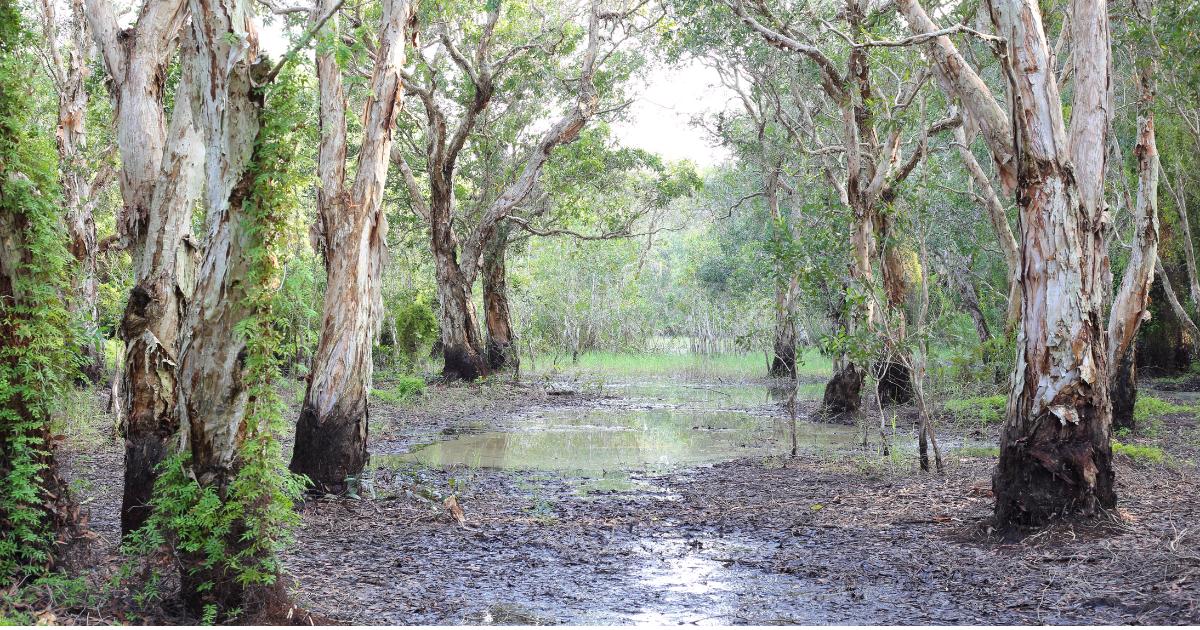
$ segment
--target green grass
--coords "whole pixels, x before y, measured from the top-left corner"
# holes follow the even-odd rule
[[[1148,396],[1140,395],[1135,404],[1133,416],[1139,434],[1153,438],[1158,436],[1163,424],[1161,416],[1174,413],[1196,413],[1195,409],[1191,407],[1176,405],[1169,402]]]
[[[945,406],[958,420],[979,421],[985,424],[994,424],[1003,422],[1006,405],[1006,396],[1002,395],[990,396],[992,397],[960,399],[953,399],[946,401]]]
[[[60,409],[56,411],[52,418],[51,431],[55,434],[68,436],[66,442],[74,448],[86,448],[90,449],[98,447],[105,438],[115,434],[114,416],[105,413],[96,389],[89,387],[81,388],[69,387],[65,392],[65,399]]]
[[[425,392],[425,381],[418,377],[401,376],[390,382],[392,386],[390,390],[376,388],[372,388],[371,394],[381,401],[387,403],[399,403],[411,399],[420,398]]]
[[[1155,446],[1127,445],[1123,444],[1116,440],[1113,440],[1112,447],[1114,455],[1125,455],[1137,462],[1148,463],[1163,463],[1165,460],[1165,455],[1161,449]]]
[[[621,377],[667,375],[685,377],[731,378],[758,378],[767,376],[767,365],[764,355],[756,353],[732,353],[707,355],[693,354],[634,354],[599,351],[590,351],[580,355],[577,364],[573,364],[569,355],[539,355],[534,362],[539,372],[548,372],[554,369],[575,369]],[[827,379],[833,368],[832,359],[822,356],[813,348],[804,352],[798,371],[801,379]]]
[[[999,455],[999,447],[965,447],[959,450],[959,454],[964,457],[976,457],[980,458],[995,457]]]

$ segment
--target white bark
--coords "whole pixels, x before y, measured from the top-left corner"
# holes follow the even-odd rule
[[[1139,123],[1139,137],[1136,149],[1139,178],[1136,206],[1132,208],[1134,229],[1129,262],[1111,309],[1109,323],[1108,364],[1110,372],[1116,370],[1121,357],[1132,341],[1141,323],[1149,320],[1149,293],[1157,260],[1159,233],[1157,194],[1159,167],[1159,158],[1156,145],[1153,114],[1151,110]]]
[[[319,169],[326,190],[320,218],[328,278],[320,341],[314,359],[312,376],[299,420],[291,470],[308,475],[319,487],[331,488],[360,473],[367,460],[367,402],[373,370],[372,345],[384,318],[381,292],[382,272],[387,263],[386,237],[389,226],[381,205],[387,170],[392,152],[395,121],[401,102],[401,70],[405,61],[406,27],[418,7],[414,0],[388,0],[384,2],[375,69],[364,115],[364,137],[359,149],[355,182],[340,201],[345,159],[345,122],[341,112],[341,88],[336,61],[330,57],[317,61],[321,79],[321,123],[327,137],[322,140]],[[322,1],[320,11],[329,11],[334,3]]]
[[[242,420],[247,398],[243,377],[245,340],[235,327],[251,313],[243,280],[249,271],[248,242],[243,204],[249,189],[246,173],[258,131],[260,104],[251,97],[250,64],[258,58],[258,36],[243,0],[190,0],[195,46],[196,76],[203,78],[197,112],[206,147],[204,170],[205,252],[197,277],[194,299],[188,310],[179,365],[179,415],[184,437],[183,448],[191,451],[191,468],[202,485],[214,483],[223,488],[236,474],[236,456],[244,430]]]

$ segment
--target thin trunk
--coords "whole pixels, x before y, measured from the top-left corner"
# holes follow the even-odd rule
[[[328,276],[321,335],[299,420],[290,471],[308,476],[319,490],[336,492],[345,489],[348,479],[360,475],[368,460],[368,417],[367,402],[372,376],[372,345],[383,319],[381,288],[382,272],[387,262],[386,235],[389,227],[382,208],[382,195],[392,148],[397,104],[401,96],[401,72],[405,57],[405,31],[417,8],[414,0],[390,0],[384,4],[372,90],[364,117],[364,138],[359,150],[355,182],[343,201],[327,197],[316,242],[323,245]],[[337,112],[342,101],[339,71],[335,60],[328,56],[319,63],[324,82],[321,98],[322,126],[328,125],[329,135],[342,136],[321,142],[322,177],[337,191],[344,176],[344,155],[344,112]],[[336,4],[323,0],[321,16]]]
[[[1130,208],[1134,226],[1129,261],[1118,293],[1112,303],[1108,327],[1108,363],[1112,372],[1109,379],[1110,394],[1113,410],[1113,426],[1134,428],[1133,411],[1137,396],[1135,335],[1143,322],[1149,319],[1149,295],[1155,269],[1159,231],[1157,193],[1160,162],[1157,150],[1152,106],[1154,87],[1150,69],[1142,72],[1145,115],[1139,121],[1139,134],[1135,152],[1138,163],[1138,187],[1136,204]],[[1189,278],[1195,279],[1194,262],[1189,267]]]
[[[89,338],[97,337],[97,305],[99,284],[96,277],[97,233],[92,211],[95,205],[95,198],[107,185],[113,170],[102,164],[92,181],[88,179],[90,169],[83,151],[86,144],[85,118],[89,99],[85,86],[86,63],[92,46],[88,24],[81,0],[73,0],[71,19],[69,23],[70,47],[64,56],[58,45],[54,1],[43,0],[41,6],[44,18],[44,34],[48,46],[58,94],[58,122],[56,140],[59,156],[66,225],[71,238],[70,250],[79,265],[72,277],[71,311],[84,323]],[[81,370],[94,385],[104,379],[103,349],[96,344],[80,348],[87,360]]]
[[[1185,192],[1184,188],[1185,180],[1181,166],[1177,172],[1176,179],[1178,191],[1172,187],[1169,182],[1164,181],[1165,186],[1175,203],[1182,230],[1181,240],[1183,244],[1187,268],[1190,293],[1193,305],[1200,310],[1200,279],[1197,275],[1192,239],[1188,217]]]
[[[1007,215],[993,187],[990,179],[983,170],[969,148],[966,134],[962,127],[954,129],[955,146],[962,162],[972,177],[976,186],[980,191],[980,199],[986,210],[1003,253],[1008,271],[1009,291],[1008,308],[1005,321],[1005,330],[1010,331],[1018,324],[1021,310],[1021,297],[1019,280],[1020,268],[1020,257],[1019,246],[1009,224]]]
[[[184,0],[150,0],[141,8],[133,34],[120,29],[109,0],[85,0],[89,21],[111,83],[115,109],[117,143],[121,153],[120,185],[124,204],[118,220],[119,240],[115,247],[128,249],[133,262],[134,284],[118,331],[125,344],[121,435],[125,438],[125,477],[121,516],[123,536],[142,526],[149,514],[156,467],[168,453],[167,441],[180,428],[176,412],[176,371],[182,314],[193,293],[196,248],[190,237],[192,201],[198,196],[202,181],[198,171],[203,159],[203,145],[197,123],[192,120],[192,107],[182,106],[195,97],[187,72],[181,77],[169,129],[164,116],[163,93],[170,58],[188,10]]]
[[[947,276],[948,281],[958,295],[963,309],[971,317],[981,345],[985,346],[992,338],[988,324],[980,306],[977,292],[974,284],[971,280],[970,270],[965,260],[960,259]],[[984,363],[989,363],[991,359],[990,353],[985,350],[983,357]]]
[[[903,345],[907,337],[907,325],[905,307],[907,284],[903,263],[899,255],[898,248],[891,242],[893,238],[891,220],[887,213],[876,210],[877,242],[883,243],[883,255],[880,261],[881,276],[885,297],[885,329],[888,334],[889,347],[893,348],[895,359],[886,360],[876,366],[876,376],[882,404],[887,405],[907,404],[914,397],[912,375]]]
[[[773,358],[770,365],[769,374],[775,377],[796,378],[796,356],[797,338],[794,318],[795,314],[795,301],[792,297],[792,289],[786,267],[780,260],[775,263],[775,314],[776,320],[773,341]],[[771,213],[774,225],[778,230],[783,227],[779,201],[779,167],[764,159],[764,185],[768,207]]]
[[[1113,408],[1112,415],[1114,429],[1126,428],[1132,431],[1137,429],[1134,413],[1138,393],[1137,386],[1137,344],[1131,343],[1126,348],[1115,368],[1114,372],[1109,381],[1110,394]]]
[[[519,369],[519,357],[514,344],[507,290],[505,258],[509,234],[508,225],[501,225],[497,230],[483,254],[482,282],[487,331],[487,356],[489,369],[498,370],[508,367]]]

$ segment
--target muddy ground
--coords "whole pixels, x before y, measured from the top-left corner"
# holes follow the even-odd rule
[[[302,605],[337,622],[357,624],[815,624],[1200,623],[1200,512],[1197,469],[1187,462],[1194,447],[1178,441],[1173,464],[1144,464],[1118,457],[1119,510],[1091,522],[1036,530],[1018,542],[1002,542],[982,525],[991,512],[990,485],[991,457],[954,457],[945,475],[922,475],[859,455],[751,458],[649,476],[634,476],[617,488],[551,473],[479,470],[380,469],[375,476],[375,500],[323,499],[305,503],[296,544],[284,558],[294,596]],[[129,597],[137,578],[110,587],[122,561],[118,554],[121,448],[110,440],[99,440],[91,449],[61,454],[91,512],[89,526],[99,535],[92,578],[112,595],[94,609],[55,609],[58,623],[177,623],[187,621],[171,601],[145,607]],[[432,391],[418,405],[372,405],[373,452],[401,452],[411,444],[469,426],[483,428],[503,423],[512,413],[530,408],[589,404],[589,396],[541,387],[464,386]],[[456,493],[466,518],[461,525],[441,505],[405,491],[414,487]],[[1166,418],[1166,430],[1195,418]]]

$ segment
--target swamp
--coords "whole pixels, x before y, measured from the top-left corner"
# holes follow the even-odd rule
[[[1200,4],[1183,0],[358,0],[0,0],[0,625],[1088,625],[1200,623],[1200,285],[1190,227],[1200,194]]]

